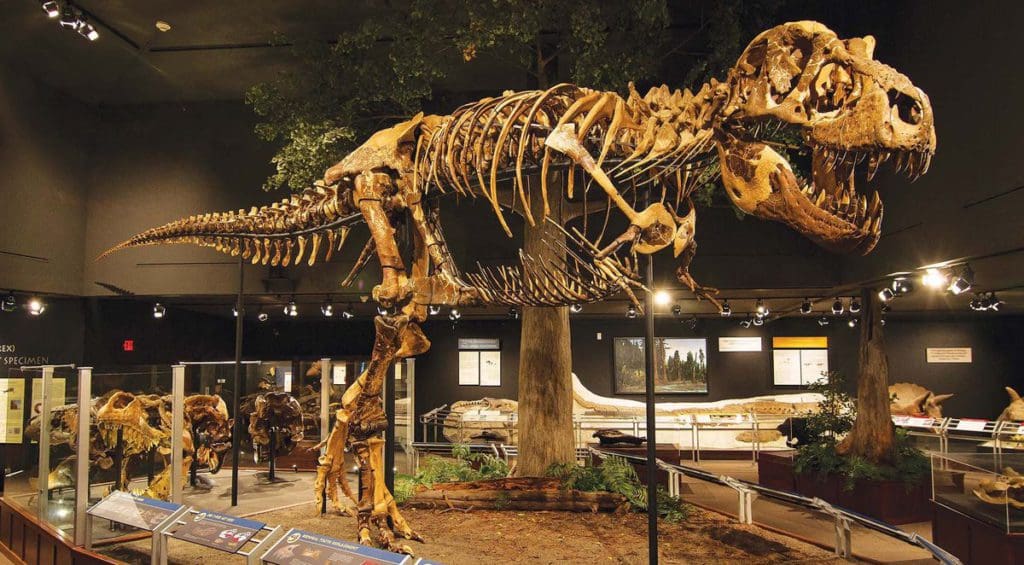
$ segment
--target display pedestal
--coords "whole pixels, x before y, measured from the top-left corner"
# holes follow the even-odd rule
[[[1024,535],[1007,534],[1005,529],[974,519],[940,504],[933,503],[932,542],[959,558],[965,563],[993,565],[1024,563]]]
[[[615,453],[644,458],[648,457],[646,444],[638,446],[602,446],[596,443],[592,443],[587,446]],[[656,447],[656,457],[666,463],[678,465],[681,461],[680,452],[677,446],[673,444],[664,444],[658,443]],[[631,460],[641,483],[646,484],[646,464]],[[668,473],[663,470],[658,470],[658,484],[668,487]]]
[[[804,496],[820,498],[828,502],[895,525],[928,521],[933,516],[929,507],[930,485],[928,481],[908,487],[905,483],[898,481],[859,481],[852,490],[845,490],[843,478],[833,476],[821,477],[816,473],[796,474],[793,467],[793,452],[786,454],[762,454],[758,461],[759,483],[770,488],[795,492]]]

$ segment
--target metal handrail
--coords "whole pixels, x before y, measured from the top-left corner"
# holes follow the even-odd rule
[[[657,466],[664,470],[733,488],[738,484],[761,495],[814,510],[856,523],[923,549],[931,553],[934,558],[947,565],[963,565],[959,559],[916,533],[904,531],[890,524],[850,510],[830,504],[818,498],[810,498],[796,493],[769,488],[759,484],[731,477],[715,475],[703,470],[686,466],[667,463],[660,459],[656,459]],[[645,457],[608,451],[592,447],[590,451],[602,459],[609,456],[620,457],[630,461],[646,463]]]

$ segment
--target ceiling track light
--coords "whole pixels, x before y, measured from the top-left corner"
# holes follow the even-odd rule
[[[351,319],[356,316],[352,310],[351,305],[347,305],[345,309],[341,313],[341,317],[344,319]],[[438,306],[438,313],[440,310]]]
[[[739,325],[744,328],[749,328],[752,324],[752,320],[748,315],[748,318],[744,319],[739,322]]]
[[[892,289],[897,295],[902,296],[910,293],[913,289],[913,284],[910,278],[904,277],[895,277],[892,282]]]
[[[571,313],[576,314],[580,313],[583,309],[583,305],[579,303],[574,303],[569,308]]]
[[[98,32],[92,24],[88,22],[84,16],[81,16],[77,30],[80,35],[91,41],[95,41],[99,36]]]
[[[334,311],[333,304],[327,299],[321,306],[321,311],[324,317],[333,317]]]
[[[762,298],[758,298],[756,304],[755,311],[759,317],[765,317],[770,313],[770,309]]]
[[[260,306],[260,309],[257,315],[257,319],[259,322],[263,322],[268,321],[269,317],[268,313],[264,312]]]
[[[809,299],[805,298],[801,304],[800,309],[800,313],[804,315],[812,314],[812,304]]]
[[[50,19],[58,18],[61,14],[61,9],[60,5],[57,1],[53,0],[46,0],[41,3],[41,7]]]
[[[895,292],[889,287],[885,287],[878,292],[878,297],[883,303],[887,303],[894,299],[896,296]]]
[[[32,297],[28,302],[26,306],[30,315],[34,316],[38,316],[44,313],[46,309],[46,304],[40,298],[36,297]]]
[[[763,326],[764,322],[764,317],[762,316],[755,316],[753,320],[753,325],[758,327]]]
[[[921,277],[921,282],[923,286],[938,290],[948,288],[949,282],[949,277],[947,273],[940,269],[936,268],[928,268]]]
[[[836,298],[833,303],[831,309],[832,314],[837,316],[844,314],[844,307],[841,298]]]
[[[449,312],[449,319],[454,322],[459,320],[462,316],[461,312],[456,308],[452,308]]]
[[[508,317],[514,320],[518,320],[520,318],[520,314],[519,309],[514,306],[510,306],[508,310]]]
[[[732,315],[732,310],[730,305],[728,299],[724,299],[722,303],[720,310],[720,315],[723,317],[728,317]]]
[[[166,313],[166,307],[159,303],[155,303],[153,307],[153,317],[156,319],[161,319],[165,317]]]
[[[284,307],[283,312],[286,316],[291,317],[298,317],[298,311],[297,304],[293,298],[288,304]]]
[[[974,274],[969,265],[965,265],[952,280],[948,287],[949,292],[955,295],[959,295],[970,290],[974,283]]]
[[[821,316],[818,320],[818,325],[822,327],[826,327],[830,324],[830,320],[825,316]]]
[[[8,293],[0,302],[0,309],[4,312],[12,312],[16,309],[17,303],[16,298],[13,293]]]
[[[78,16],[70,5],[65,5],[61,12],[59,22],[60,26],[69,29],[77,29],[79,22]]]
[[[678,304],[674,304],[671,310],[673,316],[677,317],[681,316],[682,312],[682,307]]]
[[[440,314],[442,310],[442,307],[438,305],[429,305],[428,308],[428,314],[432,316],[435,316]]]
[[[634,319],[638,317],[638,312],[634,304],[628,304],[626,312],[626,317],[630,319]]]
[[[855,328],[858,324],[859,318],[855,317],[850,317],[848,321],[847,320],[847,325],[851,328]]]
[[[654,303],[659,306],[664,306],[668,305],[671,301],[671,296],[669,292],[665,290],[657,290],[654,295]]]
[[[854,297],[850,299],[849,308],[850,313],[855,314],[859,313],[862,309],[861,304],[858,298]]]

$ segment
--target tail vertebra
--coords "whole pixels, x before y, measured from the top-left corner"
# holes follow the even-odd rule
[[[341,249],[352,224],[362,218],[348,201],[348,192],[334,187],[317,186],[302,193],[267,206],[234,212],[213,213],[185,218],[142,232],[102,253],[97,260],[124,249],[148,245],[187,243],[207,247],[257,263],[286,266],[299,263],[305,255],[311,267],[324,248],[324,261],[329,260],[334,251]]]

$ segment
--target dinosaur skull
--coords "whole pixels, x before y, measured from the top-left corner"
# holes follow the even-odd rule
[[[857,193],[854,184],[855,171],[860,165],[869,180],[886,160],[913,179],[926,172],[936,144],[932,112],[928,97],[902,74],[873,59],[874,37],[840,40],[833,31],[815,22],[786,23],[760,34],[752,41],[729,74],[729,99],[716,132],[723,179],[729,198],[743,211],[762,218],[784,222],[818,244],[833,251],[868,253],[876,244],[880,235],[883,206],[876,192],[870,199]],[[787,159],[757,136],[768,127],[796,127],[811,156],[812,183],[805,183],[795,176]]]

